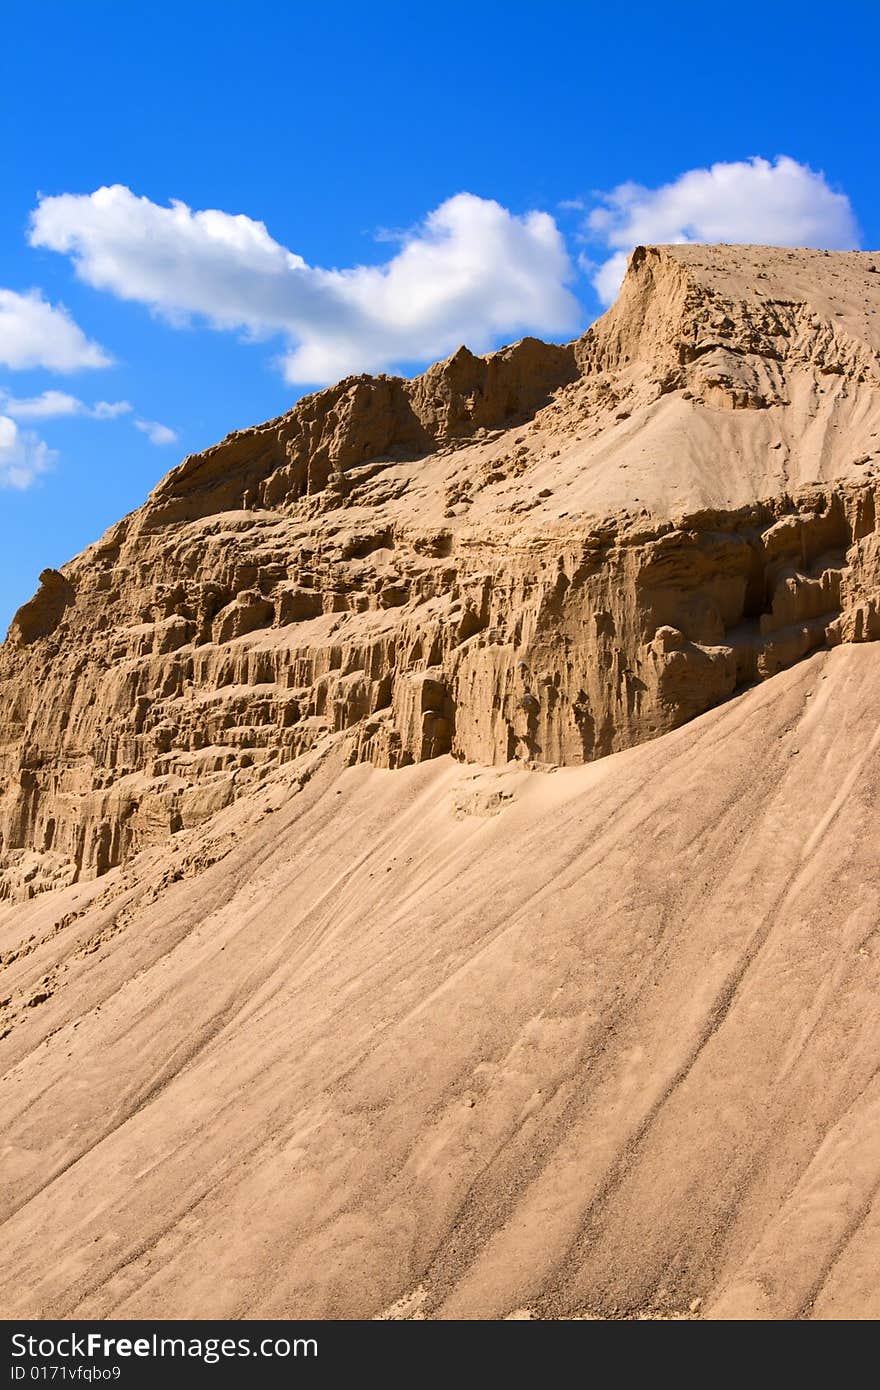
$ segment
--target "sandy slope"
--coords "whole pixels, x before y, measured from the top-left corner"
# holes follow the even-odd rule
[[[5,1316],[373,1316],[393,1306],[445,1318],[685,1311],[696,1298],[709,1317],[876,1317],[880,1151],[878,870],[877,850],[880,647],[872,643],[819,654],[661,739],[581,768],[539,772],[459,766],[446,757],[393,773],[362,765],[343,770],[332,738],[305,769],[292,765],[211,821],[98,880],[0,911],[0,951],[26,950],[3,971],[14,1024],[2,1041],[3,1270],[0,1309]]]

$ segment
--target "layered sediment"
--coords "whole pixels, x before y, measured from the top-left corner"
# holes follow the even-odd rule
[[[394,769],[444,754],[483,764],[580,764],[655,738],[820,647],[880,637],[880,256],[748,248],[638,248],[617,304],[577,342],[560,347],[528,340],[481,359],[463,349],[416,379],[354,377],[303,400],[286,415],[184,460],[136,511],[61,570],[43,572],[39,592],[17,614],[0,657],[0,896],[16,898],[93,876],[206,820],[332,733],[345,736],[346,759]]]

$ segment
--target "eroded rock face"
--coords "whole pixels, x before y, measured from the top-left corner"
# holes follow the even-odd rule
[[[48,637],[59,624],[66,608],[75,601],[75,589],[60,572],[48,568],[40,574],[40,587],[36,595],[18,610],[11,625],[7,639],[11,645],[28,646],[39,639]]]
[[[235,433],[214,448],[186,460],[152,493],[150,515],[165,522],[194,518],[233,509],[290,507],[304,498],[320,496],[325,506],[345,497],[349,472],[377,458],[419,456],[451,441],[469,438],[479,429],[495,428],[532,417],[558,388],[578,377],[574,345],[556,346],[528,338],[485,358],[476,357],[464,347],[413,381],[384,376],[351,376],[332,388],[304,398],[289,414],[256,429]]]
[[[43,887],[101,874],[130,855],[210,817],[268,772],[333,733],[347,737],[349,757],[393,768],[445,754],[477,762],[580,763],[658,736],[824,645],[880,637],[880,538],[877,521],[880,451],[879,278],[869,255],[689,247],[638,250],[617,305],[577,343],[560,348],[528,340],[483,359],[462,350],[416,379],[353,378],[301,401],[289,414],[183,461],[136,512],[63,570],[43,573],[39,593],[18,612],[0,657],[0,896],[26,897]]]
[[[776,673],[816,648],[875,630],[880,569],[877,562],[877,485],[810,491],[732,513],[703,514],[648,534],[624,530],[582,538],[550,537],[487,584],[482,611],[487,625],[450,657],[448,683],[455,711],[454,751],[463,758],[492,763],[516,757],[567,764],[590,760],[664,733],[730,696],[737,688]]]

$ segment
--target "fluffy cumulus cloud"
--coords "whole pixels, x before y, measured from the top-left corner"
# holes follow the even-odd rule
[[[27,490],[39,475],[51,468],[57,456],[34,432],[20,430],[15,421],[6,415],[0,414],[0,488]]]
[[[117,184],[90,193],[42,197],[31,219],[30,243],[70,256],[80,279],[121,299],[142,303],[177,326],[195,320],[257,340],[279,337],[285,345],[280,362],[289,382],[317,386],[351,372],[384,369],[443,356],[463,341],[479,352],[526,331],[557,338],[581,327],[585,312],[571,290],[574,267],[554,217],[539,210],[518,216],[494,201],[463,193],[449,198],[412,230],[382,236],[395,245],[383,263],[340,269],[315,266],[273,238],[262,221],[213,209],[198,211],[177,200],[164,207]],[[645,243],[720,241],[843,248],[858,245],[858,231],[850,202],[817,172],[785,155],[771,161],[758,157],[688,171],[663,187],[649,188],[630,182],[566,207],[582,215],[582,234],[591,251],[580,259],[603,303],[613,301],[633,245]],[[54,364],[61,370],[107,361],[102,349],[88,341],[66,313],[34,294],[6,301],[12,329],[3,329],[4,300],[0,297],[0,359],[9,365]],[[173,443],[173,431],[150,420],[133,420],[154,443]]]
[[[50,304],[38,290],[22,293],[0,287],[0,364],[15,370],[39,368],[65,373],[87,368],[99,368],[111,365],[111,358],[98,344],[88,339],[63,306]]]
[[[720,242],[847,249],[859,246],[858,226],[848,197],[830,188],[823,174],[784,155],[772,162],[759,157],[737,162],[717,163],[708,168],[689,170],[670,183],[653,190],[634,183],[623,183],[601,198],[601,204],[588,215],[585,229],[588,239],[613,251],[593,272],[593,283],[601,300],[607,304],[614,300],[624,274],[628,256],[634,246],[647,243]]]
[[[556,336],[577,328],[582,312],[568,286],[573,274],[568,252],[554,219],[544,211],[516,215],[494,201],[463,193],[446,200],[416,228],[399,237],[395,254],[382,264],[333,270],[314,266],[273,239],[262,222],[216,210],[195,211],[179,200],[163,207],[118,185],[86,195],[69,194],[41,199],[32,219],[30,242],[71,256],[80,278],[95,287],[146,305],[178,324],[198,315],[218,329],[243,331],[253,339],[281,334],[288,344],[282,363],[288,381],[319,385],[349,372],[384,369],[395,364],[441,357],[466,340],[474,350],[486,350],[500,337],[531,331]]]
[[[0,389],[0,405],[7,416],[19,421],[41,420],[77,416],[100,420],[115,419],[132,411],[132,405],[126,401],[109,402],[100,400],[91,407],[72,394],[49,388],[36,397],[18,398]]]

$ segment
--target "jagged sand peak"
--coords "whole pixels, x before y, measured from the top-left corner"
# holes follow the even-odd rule
[[[876,450],[880,331],[880,255],[754,247],[637,247],[616,304],[575,343],[555,347],[532,338],[477,358],[463,347],[416,378],[357,376],[303,398],[289,413],[188,458],[159,484],[137,519],[146,528],[235,510],[337,507],[358,483],[358,470],[379,460],[425,488],[411,487],[398,510],[421,520],[440,520],[444,493],[428,463],[457,446],[446,473],[471,474],[481,495],[469,515],[498,520],[552,483],[555,501],[537,508],[541,525],[560,508],[601,515],[621,511],[635,501],[659,517],[702,507],[737,505],[804,483],[854,475],[857,460]],[[510,429],[529,428],[530,475],[521,489],[511,485],[504,466]],[[720,409],[741,412],[732,420],[719,420]],[[496,474],[487,488],[480,474]]]

